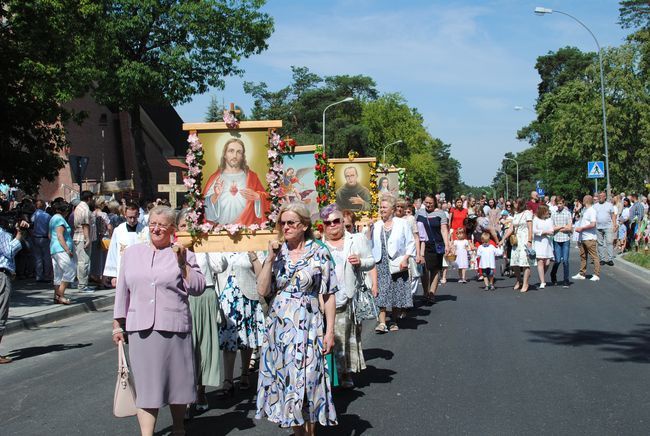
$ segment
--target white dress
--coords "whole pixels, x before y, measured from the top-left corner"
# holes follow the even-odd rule
[[[535,216],[533,220],[533,247],[536,253],[536,259],[545,259],[554,258],[554,255],[551,237],[550,235],[544,235],[541,233],[546,232],[553,231],[553,223],[551,218],[541,219]]]
[[[454,240],[453,242],[455,250],[456,256],[456,263],[458,269],[467,269],[469,266],[469,254],[468,250],[469,248],[469,244],[468,240],[465,239],[461,240]]]
[[[534,265],[534,262],[528,258],[525,250],[529,237],[527,223],[533,220],[532,212],[526,209],[524,212],[518,213],[513,217],[512,225],[518,241],[517,245],[513,247],[511,254],[511,260],[510,265],[520,267],[529,267]]]

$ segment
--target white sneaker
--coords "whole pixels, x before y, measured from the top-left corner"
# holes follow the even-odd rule
[[[590,281],[598,281],[600,280],[599,276],[595,275],[593,275],[590,279]]]
[[[546,287],[546,283],[540,283],[539,288],[540,289],[544,289]]]
[[[579,274],[577,274],[573,276],[572,275],[572,279],[577,280],[583,280],[587,278],[583,275],[578,273]]]

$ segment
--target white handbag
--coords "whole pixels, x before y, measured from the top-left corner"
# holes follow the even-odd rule
[[[114,396],[113,412],[115,417],[127,417],[137,415],[137,408],[135,404],[135,400],[136,396],[135,387],[132,380],[126,359],[123,340],[118,342],[118,373]]]

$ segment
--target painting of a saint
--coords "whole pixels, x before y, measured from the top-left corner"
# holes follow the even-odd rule
[[[314,170],[315,160],[313,146],[301,146],[307,151],[292,153],[288,153],[283,156],[283,161],[284,173],[281,185],[281,192],[280,196],[283,203],[299,202],[304,204],[310,212],[313,220],[319,219],[319,211],[317,199],[317,192],[314,187],[316,179]]]
[[[249,168],[246,158],[246,145],[240,138],[229,138],[224,145],[218,169],[208,178],[202,193],[205,201],[205,216],[206,220],[224,225],[236,223],[243,225],[260,224],[267,220],[266,213],[269,209],[269,204],[266,190],[257,174]]]
[[[344,167],[343,174],[345,182],[341,187],[336,190],[336,204],[342,209],[348,209],[355,212],[372,210],[372,197],[369,189],[365,186],[359,183],[359,172],[356,164]]]
[[[379,199],[381,199],[381,196],[387,194],[395,196],[399,196],[399,177],[397,172],[389,172],[382,175],[378,177],[378,182],[377,186],[379,195]]]

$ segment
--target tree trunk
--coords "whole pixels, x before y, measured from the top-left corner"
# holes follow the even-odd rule
[[[137,162],[138,172],[138,180],[141,192],[145,200],[153,200],[154,194],[152,187],[152,175],[151,170],[148,164],[145,149],[145,145],[140,114],[140,104],[134,104],[129,112],[131,120],[131,129],[134,141],[134,145],[135,157]]]

